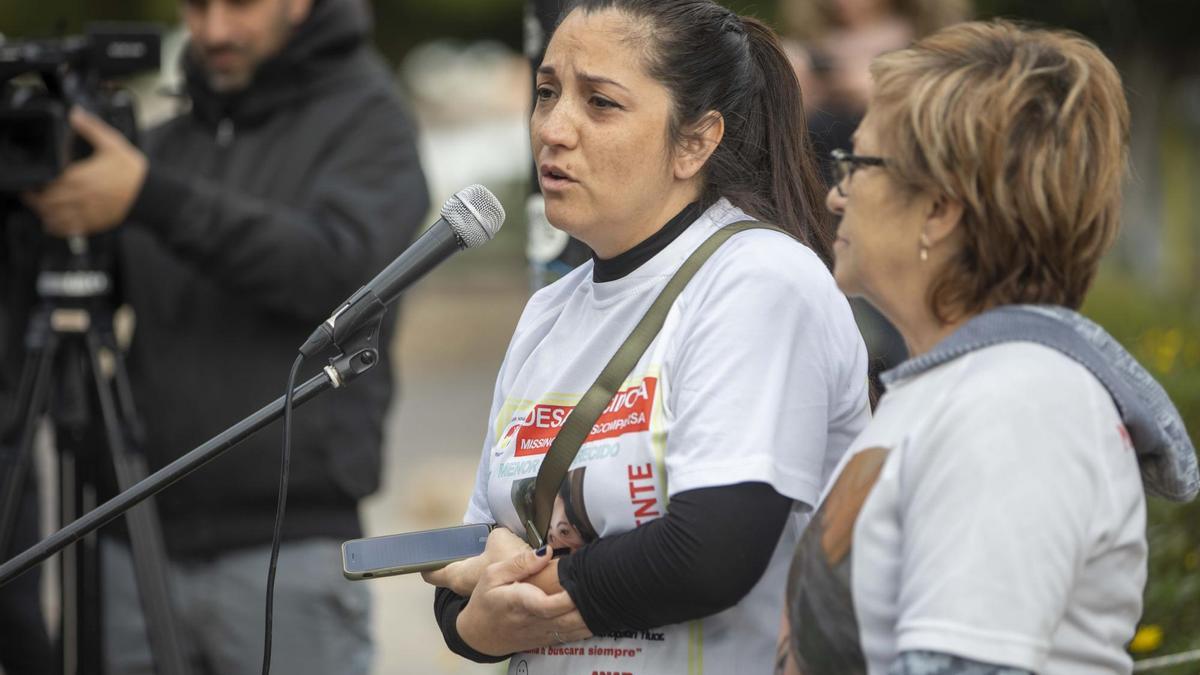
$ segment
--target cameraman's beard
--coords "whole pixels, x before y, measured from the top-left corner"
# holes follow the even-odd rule
[[[198,48],[194,50],[193,55],[200,66],[208,85],[213,91],[224,94],[235,93],[243,90],[249,86],[257,69],[258,63],[251,59],[244,49],[234,46],[223,46],[215,49],[202,50]],[[212,63],[213,57],[224,53],[230,53],[243,59],[242,66],[228,70],[217,70]]]
[[[253,77],[253,71],[247,70],[248,71],[233,73],[216,73],[208,70],[207,79],[210,88],[215,92],[223,94],[236,93],[247,89]]]

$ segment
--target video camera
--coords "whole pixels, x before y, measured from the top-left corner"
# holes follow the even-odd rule
[[[159,29],[144,24],[98,23],[89,25],[85,35],[55,39],[0,43],[0,193],[14,193],[39,187],[53,180],[72,160],[87,156],[92,149],[72,132],[68,118],[72,105],[79,105],[96,114],[132,140],[137,131],[132,97],[127,91],[109,86],[110,79],[157,68],[160,62],[161,40]]]

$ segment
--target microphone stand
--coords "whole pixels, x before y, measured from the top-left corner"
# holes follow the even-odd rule
[[[80,539],[219,456],[281,416],[286,398],[282,396],[114,497],[33,546],[0,565],[0,587]],[[360,313],[358,326],[343,335],[334,336],[334,344],[339,352],[320,373],[294,389],[293,406],[299,406],[330,388],[341,388],[379,362],[379,338],[385,307],[377,298],[371,298],[369,310]]]

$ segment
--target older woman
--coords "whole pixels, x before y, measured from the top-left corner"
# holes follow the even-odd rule
[[[1117,673],[1132,669],[1123,645],[1134,635],[1146,573],[1144,489],[1177,499],[1192,498],[1198,489],[1195,451],[1164,392],[1102,330],[1076,314],[1105,249],[1116,236],[1129,116],[1117,71],[1098,49],[1081,37],[998,22],[959,24],[876,60],[871,66],[876,88],[851,152],[836,153],[842,171],[826,202],[841,219],[835,246],[835,278],[844,292],[865,297],[898,327],[915,357],[885,376],[888,387],[872,421],[843,458],[795,555],[790,577],[781,666],[804,674]]]
[[[822,484],[867,416],[865,352],[846,302],[823,263],[831,237],[819,205],[822,192],[806,142],[799,87],[775,36],[767,27],[708,0],[586,0],[573,4],[555,31],[539,73],[530,135],[549,222],[588,244],[596,257],[529,300],[500,370],[468,522],[498,522],[485,555],[426,575],[437,586],[438,620],[452,650],[475,661],[510,659],[510,673],[636,672],[642,675],[769,669],[783,604],[780,592],[792,551]],[[759,229],[737,233],[712,255],[675,300],[664,324],[612,400],[613,411],[595,424],[575,459],[555,520],[573,526],[551,533],[551,540],[574,553],[554,560],[544,546],[537,556],[513,534],[527,534],[529,488],[563,420],[681,265],[714,232],[749,218],[772,223],[789,233]]]

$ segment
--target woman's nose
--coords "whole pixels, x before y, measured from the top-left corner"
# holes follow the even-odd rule
[[[578,139],[577,127],[567,105],[561,100],[547,111],[538,125],[538,136],[543,144],[553,146],[573,147]]]

